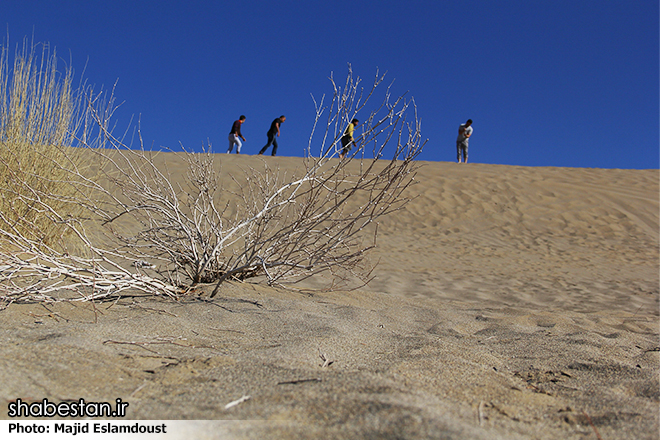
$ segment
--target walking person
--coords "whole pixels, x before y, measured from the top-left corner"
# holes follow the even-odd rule
[[[278,145],[276,137],[280,137],[280,127],[283,122],[285,122],[286,118],[283,114],[281,117],[274,119],[271,125],[269,130],[267,133],[268,142],[261,150],[258,154],[261,155],[265,152],[268,147],[272,144],[273,148],[272,152],[272,156],[275,156],[278,148]]]
[[[241,115],[238,120],[234,121],[228,138],[229,142],[229,148],[227,154],[231,153],[235,144],[236,146],[236,154],[240,154],[242,146],[241,139],[245,142],[246,141],[245,137],[241,134],[241,126],[245,121],[246,117],[243,115]]]
[[[472,124],[472,120],[468,119],[465,123],[460,125],[458,132],[458,137],[456,141],[457,149],[457,159],[458,163],[462,163],[462,158],[467,165],[468,159],[468,141],[471,136],[473,132]]]
[[[342,146],[342,150],[339,155],[339,158],[342,159],[346,156],[352,147],[355,143],[353,134],[355,129],[359,123],[358,119],[353,119],[346,129],[341,139]]]

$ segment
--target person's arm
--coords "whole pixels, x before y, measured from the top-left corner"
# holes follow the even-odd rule
[[[465,131],[464,136],[466,139],[470,137],[472,133],[470,131],[464,130]]]
[[[277,134],[278,138],[280,135],[280,123],[278,122],[276,122]]]

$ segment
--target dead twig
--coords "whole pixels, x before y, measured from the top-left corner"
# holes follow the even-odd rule
[[[148,385],[148,381],[144,381],[141,385],[136,388],[129,396],[129,398],[133,398],[138,392]]]
[[[236,333],[244,335],[246,333],[241,331],[229,329],[224,329],[212,327],[207,327],[212,330],[213,330]]]
[[[329,366],[334,363],[334,361],[330,361],[329,357],[320,350],[320,347],[319,350],[319,356],[323,362],[324,363],[320,364],[321,368],[325,368]]]
[[[155,345],[173,345],[181,347],[190,348],[208,348],[212,349],[217,350],[217,348],[213,346],[199,345],[190,345],[178,343],[172,339],[168,338],[160,338],[165,340],[153,341],[140,342],[130,341],[123,341],[107,340],[102,343],[104,344],[108,344],[131,345],[138,346],[144,349],[153,353],[158,353],[145,347]]]
[[[302,379],[287,381],[285,381],[277,383],[277,385],[296,384],[298,384],[310,382],[322,382],[322,379],[318,378],[312,378],[308,379]]]
[[[250,399],[251,397],[252,396],[245,395],[244,396],[240,398],[225,405],[225,410],[226,410],[233,407],[238,405]]]
[[[598,439],[599,440],[603,440],[592,420],[590,416],[585,412],[587,411],[583,411],[583,414],[586,418],[588,422],[593,429]]]

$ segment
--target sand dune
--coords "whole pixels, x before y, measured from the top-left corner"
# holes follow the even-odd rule
[[[659,171],[537,168],[473,164],[423,163],[408,195],[416,197],[405,208],[380,222],[378,245],[368,258],[377,265],[373,282],[358,291],[305,294],[265,286],[256,282],[229,284],[213,301],[192,296],[177,302],[145,297],[126,297],[117,302],[98,304],[10,305],[0,312],[4,342],[0,350],[0,395],[7,403],[17,398],[62,400],[81,398],[112,402],[117,396],[130,403],[130,419],[240,420],[220,425],[194,425],[199,438],[307,438],[589,439],[658,439],[660,405],[659,290]],[[226,175],[265,161],[290,173],[302,167],[301,159],[217,155]],[[246,395],[251,398],[226,410],[224,405]],[[237,183],[226,178],[227,189]]]
[[[388,291],[388,278],[416,285],[409,293],[437,298],[481,300],[513,305],[554,306],[571,310],[592,311],[614,308],[635,313],[640,307],[657,311],[658,275],[658,174],[655,170],[639,171],[586,169],[532,168],[484,165],[429,164],[421,169],[419,175],[420,184],[414,187],[419,196],[404,212],[387,219],[381,227],[379,257],[406,250],[400,258],[411,257],[407,264],[399,264],[395,258],[381,260],[384,269],[371,289]]]

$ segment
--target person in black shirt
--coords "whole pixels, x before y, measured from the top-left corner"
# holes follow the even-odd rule
[[[229,148],[226,154],[230,154],[232,152],[234,144],[236,145],[236,154],[240,154],[240,152],[242,145],[240,138],[245,142],[246,140],[241,132],[241,126],[244,122],[246,118],[244,115],[241,115],[238,120],[234,121],[228,138],[229,142]]]
[[[278,145],[276,138],[280,136],[280,126],[287,118],[283,115],[273,121],[269,130],[267,133],[268,142],[261,150],[258,154],[262,155],[271,144],[273,145],[272,156],[275,156],[277,151]]]

